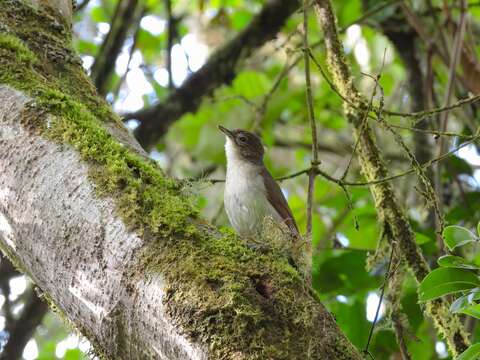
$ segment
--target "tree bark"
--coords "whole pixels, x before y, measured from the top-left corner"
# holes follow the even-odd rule
[[[36,8],[21,0],[5,0],[0,3],[0,248],[18,268],[29,275],[43,293],[43,297],[93,344],[97,353],[111,359],[361,359],[360,355],[338,328],[333,318],[286,259],[273,250],[261,254],[247,247],[231,233],[222,233],[201,219],[188,194],[178,183],[165,177],[155,162],[149,159],[127,132],[105,102],[98,95],[81,67],[81,62],[70,47],[70,23],[52,5],[58,4],[42,0]]]

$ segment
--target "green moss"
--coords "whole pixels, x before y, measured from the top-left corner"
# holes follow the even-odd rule
[[[27,48],[19,39],[11,35],[5,34],[0,34],[0,48],[3,53],[10,53],[10,56],[16,56],[18,61],[19,61],[25,65],[30,66],[36,63],[37,59],[34,53]],[[5,57],[9,55],[4,54]]]
[[[59,114],[46,132],[47,136],[55,140],[73,145],[81,155],[83,159],[94,165],[92,174],[100,192],[107,194],[118,193],[117,204],[121,212],[131,225],[142,232],[147,228],[153,234],[161,232],[164,236],[186,225],[185,221],[189,216],[194,217],[196,213],[189,200],[178,196],[178,187],[176,183],[163,177],[154,163],[145,160],[118,142],[103,128],[97,122],[96,117],[81,105],[68,98],[55,98],[49,97],[48,99],[40,98],[39,105],[43,108],[48,108],[50,114]]]
[[[138,256],[138,265],[130,271],[131,277],[160,274],[164,279],[168,290],[164,305],[170,315],[189,337],[209,345],[213,358],[224,358],[233,354],[243,354],[250,359],[304,359],[307,349],[311,349],[317,358],[324,358],[325,344],[310,344],[313,332],[338,337],[338,330],[331,318],[284,256],[273,250],[261,254],[246,247],[229,231],[221,233],[201,220],[189,197],[176,182],[165,177],[155,163],[118,142],[105,127],[105,120],[119,131],[125,131],[118,118],[104,101],[98,98],[88,79],[68,45],[70,35],[67,27],[48,14],[37,12],[17,0],[4,0],[0,5],[0,81],[31,96],[35,101],[26,112],[22,120],[28,128],[58,143],[73,146],[88,165],[91,178],[99,195],[114,198],[116,209],[127,225],[150,240]],[[354,350],[344,338],[334,346],[333,352],[354,354]],[[80,330],[94,341],[95,336]],[[27,66],[18,66],[19,60]]]
[[[464,351],[469,346],[465,344],[464,339],[468,339],[468,335],[458,317],[454,316],[440,299],[439,299],[426,303],[426,312],[433,318],[435,326],[439,333],[446,341],[450,351],[453,356],[458,356],[460,352]]]
[[[110,195],[117,193],[119,211],[132,227],[142,232],[147,229],[153,234],[160,233],[164,235],[186,226],[185,219],[196,216],[196,212],[188,198],[178,196],[178,186],[174,181],[164,178],[154,162],[147,161],[118,142],[99,123],[99,119],[109,119],[119,123],[118,117],[112,113],[107,104],[96,97],[96,92],[91,90],[91,84],[78,64],[67,64],[61,73],[54,65],[58,57],[52,58],[50,52],[42,52],[35,54],[29,46],[44,38],[50,41],[55,36],[50,33],[45,36],[45,31],[52,29],[44,22],[43,36],[37,36],[30,41],[23,28],[15,27],[13,23],[10,29],[19,30],[20,34],[0,33],[0,62],[0,66],[6,70],[0,71],[0,82],[8,84],[36,98],[35,108],[31,108],[32,115],[47,111],[54,118],[46,127],[38,121],[38,117],[30,116],[37,119],[37,128],[51,139],[74,146],[85,160],[91,163],[91,173],[100,193]],[[24,68],[19,72],[12,72],[11,69],[18,69],[18,60],[25,62],[29,65],[38,64],[34,69],[30,66]],[[5,24],[16,18],[13,13],[1,10],[7,19],[0,19]],[[9,5],[24,6],[14,1],[7,1]],[[69,53],[69,51],[58,49],[54,54]],[[56,27],[54,33],[64,34],[66,30],[59,31]],[[57,39],[58,46],[67,46]],[[118,125],[121,131],[125,131],[122,125]],[[45,19],[53,20],[45,14]],[[31,14],[25,9],[24,13]],[[39,16],[38,12],[32,15]]]
[[[314,297],[305,302],[309,290],[295,270],[290,266],[285,258],[277,258],[272,252],[261,255],[247,248],[230,234],[213,241],[197,231],[192,241],[183,241],[178,243],[173,252],[172,245],[163,241],[153,243],[143,254],[145,272],[164,274],[169,285],[167,302],[170,314],[183,329],[188,329],[190,336],[208,336],[204,339],[209,345],[214,358],[222,358],[237,351],[251,353],[252,358],[294,359],[296,353],[302,354],[308,346],[309,334],[293,339],[290,335],[312,327],[315,320],[311,313],[319,305]],[[296,298],[303,300],[296,303]]]

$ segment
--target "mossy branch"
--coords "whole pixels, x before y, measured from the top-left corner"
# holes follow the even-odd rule
[[[334,319],[286,259],[272,252],[261,254],[249,248],[230,232],[222,232],[202,220],[190,197],[175,180],[167,178],[130,137],[108,105],[99,97],[70,46],[71,31],[45,8],[36,9],[19,0],[0,0],[0,125],[5,134],[16,134],[10,140],[0,142],[0,186],[3,191],[0,215],[14,230],[5,237],[0,237],[0,247],[18,267],[29,274],[47,298],[89,339],[104,358],[153,359],[337,359],[360,360],[361,356],[336,325]],[[33,225],[18,220],[32,219]]]
[[[338,34],[336,22],[330,0],[315,0],[316,8],[319,22],[324,34],[324,41],[326,49],[328,67],[331,74],[333,83],[342,97],[349,100],[344,102],[344,110],[349,120],[354,126],[355,137],[359,139],[360,164],[364,175],[369,181],[388,178],[388,172],[375,142],[374,135],[369,125],[362,131],[363,119],[368,108],[367,102],[360,94],[354,85]],[[395,239],[399,243],[402,254],[415,277],[419,282],[427,275],[430,269],[418,246],[415,241],[415,236],[404,212],[399,203],[391,186],[388,182],[381,182],[370,186],[380,223],[388,225],[392,233],[391,240]],[[468,345],[468,340],[464,330],[458,318],[448,311],[448,305],[445,300],[441,299],[430,303],[426,310],[428,315],[433,319],[440,334],[445,337],[451,352],[456,355],[464,351]]]

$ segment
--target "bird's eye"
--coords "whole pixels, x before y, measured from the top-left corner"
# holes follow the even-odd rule
[[[238,138],[239,141],[242,142],[242,143],[247,141],[247,140],[246,136],[242,135],[241,134]]]

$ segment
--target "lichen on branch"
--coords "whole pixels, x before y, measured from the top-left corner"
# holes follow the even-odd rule
[[[323,32],[328,66],[334,84],[343,98],[349,100],[344,102],[344,109],[349,121],[354,125],[354,135],[359,143],[359,153],[361,169],[367,181],[388,178],[388,171],[381,157],[380,151],[376,144],[373,132],[369,124],[363,122],[368,106],[366,101],[355,87],[349,67],[345,57],[338,33],[335,17],[330,0],[315,0],[315,6],[319,22]],[[370,186],[381,227],[389,227],[389,240],[398,242],[404,259],[418,282],[422,281],[429,271],[428,264],[415,240],[415,235],[401,206],[397,199],[389,182],[380,182]],[[448,303],[443,299],[430,303],[426,308],[427,314],[433,319],[438,331],[446,340],[452,354],[456,355],[464,351],[469,343],[468,338],[457,316],[451,314],[448,310]]]

